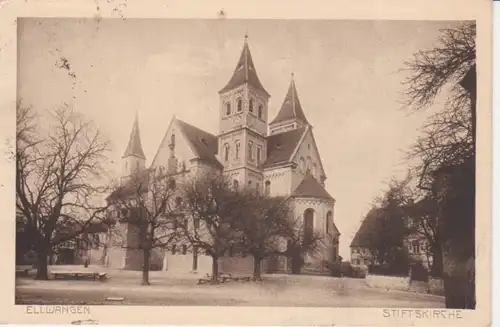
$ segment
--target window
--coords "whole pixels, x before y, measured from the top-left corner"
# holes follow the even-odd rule
[[[195,230],[198,230],[200,226],[200,220],[199,218],[195,218],[193,222],[193,223]]]
[[[235,158],[238,159],[239,159],[240,147],[240,141],[236,141],[235,144]]]
[[[314,229],[313,231],[314,225],[314,210],[310,208],[309,208],[304,211],[304,241],[306,244],[312,240]]]
[[[251,187],[252,183],[251,179],[249,182],[248,180],[248,186]]]
[[[261,119],[262,119],[263,113],[263,106],[261,105],[259,105],[258,110],[258,118]]]
[[[305,171],[305,160],[302,156],[299,161],[299,171],[302,173],[306,172]]]
[[[242,111],[242,100],[241,98],[237,100],[237,111],[240,112]]]
[[[271,183],[269,180],[265,182],[265,195],[270,195],[270,189]]]
[[[229,144],[225,143],[227,144],[224,144],[224,160],[227,162],[229,159],[229,155],[230,149]]]
[[[260,190],[259,187],[260,189],[260,185],[258,182],[256,185],[256,194],[259,195],[260,195]]]
[[[169,183],[169,187],[172,191],[173,190],[176,188],[176,184],[175,179],[170,179]]]
[[[174,146],[175,146],[175,134],[172,134],[171,137],[171,145]]]
[[[176,197],[175,202],[177,208],[179,208],[181,206],[182,202],[182,198],[180,197]]]
[[[254,107],[254,100],[252,99],[250,99],[249,104],[249,112],[253,113]]]
[[[251,141],[249,141],[248,146],[248,159],[251,161],[253,161],[253,142]]]
[[[326,219],[326,232],[327,234],[331,234],[332,233],[333,221],[333,215],[331,211],[330,210],[327,214]]]
[[[226,104],[226,115],[230,115],[231,113],[231,105],[228,101]]]
[[[260,165],[261,157],[261,147],[259,146],[257,146],[257,154],[256,158],[257,160],[257,164]]]
[[[417,240],[412,242],[412,252],[416,254],[419,254],[420,252],[420,242]]]
[[[233,183],[233,188],[234,190],[238,190],[239,186],[239,184],[238,180],[234,180]]]

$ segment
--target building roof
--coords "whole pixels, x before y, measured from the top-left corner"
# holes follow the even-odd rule
[[[138,193],[147,192],[149,188],[149,182],[150,174],[153,169],[148,169],[140,171],[137,175],[133,176],[135,177],[130,178],[124,183],[111,192],[111,193],[107,198],[107,200],[111,200],[122,199],[126,198],[126,197],[134,195]]]
[[[124,157],[131,156],[135,156],[144,159],[146,159],[142,146],[139,127],[138,119],[137,115],[136,115],[131,134],[130,135],[128,144],[123,156]]]
[[[247,83],[252,86],[261,91],[266,95],[269,96],[269,94],[262,85],[257,75],[255,67],[248,44],[246,35],[245,37],[245,42],[238,62],[231,78],[225,87],[220,90],[219,93],[222,93],[233,89]]]
[[[382,209],[378,208],[372,208],[366,216],[363,221],[360,227],[356,233],[349,247],[363,247],[368,243],[367,239],[370,237],[370,233],[374,230],[374,226],[377,220],[382,213]]]
[[[303,135],[306,131],[305,127],[301,128],[292,130],[282,133],[271,135],[267,137],[267,158],[264,167],[268,167],[291,161],[290,160],[297,146]]]
[[[223,167],[221,163],[218,160],[216,156],[218,152],[218,141],[217,137],[212,134],[205,131],[187,123],[178,119],[177,118],[178,125],[182,132],[186,138],[198,159],[204,160],[211,164],[216,166],[220,168]]]
[[[309,124],[306,118],[299,99],[293,77],[293,74],[287,93],[283,102],[280,110],[277,115],[274,119],[270,124],[275,124],[279,122],[292,120],[297,119],[305,123],[305,124]]]
[[[460,81],[460,85],[464,88],[470,91],[473,91],[476,87],[476,64],[473,64],[467,72]]]
[[[319,198],[331,200],[335,200],[333,198],[310,172],[306,172],[304,179],[302,181],[292,193],[291,195],[292,197],[313,198]]]

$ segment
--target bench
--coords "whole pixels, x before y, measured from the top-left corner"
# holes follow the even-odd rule
[[[29,271],[33,268],[30,266],[16,266],[16,276],[27,276],[29,275]]]
[[[98,280],[103,281],[108,278],[107,277],[107,273],[91,272],[64,272],[61,271],[57,272],[53,272],[54,278],[55,279],[60,279],[60,278],[64,279],[65,277],[69,277],[77,279],[84,279],[89,278],[95,281]]]
[[[229,273],[223,273],[219,274],[218,279],[219,283],[224,283],[227,281],[250,281],[252,277],[247,276],[243,277],[234,277]],[[211,277],[208,273],[204,278],[198,279],[198,284],[203,284],[210,283],[211,281],[212,275]]]

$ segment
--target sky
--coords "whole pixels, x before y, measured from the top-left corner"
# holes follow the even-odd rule
[[[171,120],[174,116],[214,134],[218,133],[219,113],[219,91],[229,80],[238,60],[246,34],[259,78],[271,97],[269,104],[269,119],[274,118],[285,96],[292,73],[305,114],[311,124],[327,177],[326,188],[336,200],[334,222],[341,233],[339,254],[346,259],[350,258],[349,245],[374,197],[380,195],[391,177],[404,175],[409,165],[403,160],[403,152],[417,137],[429,111],[413,114],[402,108],[405,72],[400,71],[415,52],[432,48],[436,45],[441,29],[456,26],[459,22],[339,20],[239,20],[218,19],[206,20],[184,19],[33,19],[20,19],[18,33],[18,96],[24,104],[41,111],[54,109],[66,103],[93,120],[104,136],[112,141],[111,167],[119,172],[121,155],[125,149],[136,112],[139,118],[142,141],[148,164],[153,158]],[[61,68],[62,58],[67,59],[68,69]],[[434,109],[443,105],[439,98],[434,105]]]

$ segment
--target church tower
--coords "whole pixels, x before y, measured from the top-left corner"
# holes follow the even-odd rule
[[[306,118],[299,99],[296,88],[294,80],[294,76],[292,72],[290,84],[286,95],[280,110],[275,118],[269,125],[270,134],[272,135],[303,127],[310,125]]]
[[[138,171],[145,169],[145,164],[146,158],[142,146],[139,127],[138,118],[137,113],[135,119],[127,147],[122,157],[122,176],[125,177],[129,176]]]
[[[225,173],[232,179],[234,187],[246,186],[250,188],[255,188],[258,192],[262,187],[262,164],[266,161],[267,146],[266,142],[267,130],[269,93],[263,87],[257,75],[248,44],[248,38],[245,34],[244,45],[238,62],[231,78],[225,87],[219,91],[220,99],[220,129],[218,139],[218,151],[220,160],[223,164]]]

